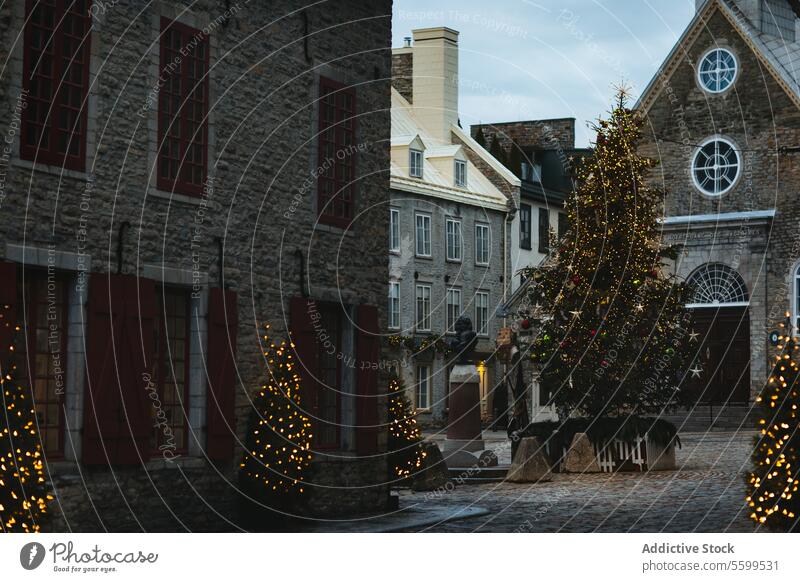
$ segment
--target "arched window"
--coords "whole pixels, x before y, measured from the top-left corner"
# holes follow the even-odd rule
[[[688,283],[694,287],[695,292],[692,305],[696,306],[745,305],[749,302],[749,296],[744,280],[736,271],[721,263],[709,263],[697,269],[689,278]]]

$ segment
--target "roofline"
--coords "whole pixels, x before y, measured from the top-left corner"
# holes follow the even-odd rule
[[[425,196],[437,197],[446,200],[472,206],[508,213],[509,209],[507,201],[493,201],[489,199],[480,199],[481,194],[475,194],[471,192],[428,183],[395,176],[390,176],[390,190],[402,191]]]
[[[795,105],[800,109],[800,96],[798,92],[799,88],[796,81],[784,79],[785,68],[779,63],[775,64],[770,57],[771,53],[760,38],[751,36],[740,24],[738,15],[734,13],[724,0],[706,0],[705,4],[699,9],[647,85],[633,108],[646,114],[664,88],[658,87],[659,81],[663,79],[670,79],[674,70],[674,63],[679,50],[690,37],[698,35],[700,31],[698,23],[707,18],[716,7],[729,22],[734,29],[751,49],[762,64],[767,68],[778,83],[786,92]]]
[[[521,187],[521,180],[478,143],[474,139],[455,124],[451,124],[450,128],[452,132],[464,142],[469,145],[470,149],[475,153],[505,180],[515,187]]]
[[[551,121],[576,121],[576,117],[563,117],[559,118],[534,119],[530,120],[511,121],[492,123],[485,123],[471,124],[471,127],[498,126],[514,124],[535,123],[541,123]]]

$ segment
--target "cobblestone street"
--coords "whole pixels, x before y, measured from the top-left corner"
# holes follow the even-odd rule
[[[744,507],[744,476],[749,466],[749,457],[752,445],[752,433],[687,433],[681,435],[682,447],[676,451],[679,470],[667,472],[576,475],[556,474],[551,482],[536,484],[518,484],[504,483],[466,484],[450,490],[424,493],[401,492],[401,507],[433,505],[450,507],[454,514],[472,508],[488,508],[488,515],[433,525],[413,531],[437,532],[750,532],[754,530]],[[502,446],[502,442],[495,442],[492,446]]]

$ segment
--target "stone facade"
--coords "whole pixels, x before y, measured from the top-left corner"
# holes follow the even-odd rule
[[[486,140],[487,146],[492,143],[492,139],[497,139],[502,147],[508,152],[513,144],[520,148],[533,147],[537,149],[555,149],[570,150],[575,148],[575,118],[563,118],[557,119],[506,122],[476,125],[471,126],[471,133],[474,138],[480,127]]]
[[[351,308],[363,304],[377,306],[381,323],[386,321],[388,203],[390,32],[391,1],[338,3],[335,10],[326,4],[305,8],[290,0],[273,1],[265,8],[246,2],[221,3],[201,0],[189,8],[178,2],[158,0],[142,12],[135,2],[93,5],[86,165],[82,172],[20,160],[18,131],[13,128],[13,114],[20,106],[24,1],[0,6],[0,56],[7,64],[0,81],[0,106],[5,113],[1,129],[9,146],[2,161],[4,175],[0,219],[5,244],[0,255],[26,267],[47,266],[49,258],[71,286],[66,397],[66,413],[71,436],[62,461],[47,463],[58,496],[56,530],[229,530],[241,443],[230,461],[213,467],[204,457],[206,391],[203,359],[209,286],[224,286],[238,295],[237,374],[235,428],[237,444],[243,442],[251,409],[249,394],[265,381],[259,341],[262,322],[271,322],[275,336],[287,335],[289,298],[303,295]],[[190,357],[189,422],[195,435],[187,455],[167,466],[160,460],[147,461],[146,469],[82,470],[80,444],[85,376],[82,353],[87,280],[115,271],[196,288]],[[189,26],[210,31],[208,177],[202,196],[191,197],[159,190],[156,184],[157,114],[148,104],[159,77],[159,27],[162,18],[175,19]],[[357,87],[358,184],[355,220],[348,230],[319,224],[316,186],[319,76]],[[352,451],[316,454],[309,490],[307,512],[326,515],[382,509],[389,500],[385,464],[381,456],[358,459]],[[379,423],[386,421],[386,410],[377,398]],[[385,452],[385,432],[379,432],[378,449]]]
[[[779,151],[784,147],[795,147],[800,141],[799,97],[778,79],[774,57],[753,41],[759,22],[745,20],[757,3],[742,1],[739,12],[733,1],[698,3],[701,14],[688,30],[681,45],[652,82],[638,107],[646,115],[643,152],[659,162],[652,180],[666,191],[665,244],[679,243],[685,248],[675,267],[679,275],[687,277],[705,263],[723,263],[738,272],[744,280],[749,294],[751,399],[759,392],[769,372],[767,334],[783,321],[783,312],[793,309],[794,275],[800,256],[797,225],[800,215],[795,198],[800,182],[797,154]],[[721,196],[707,196],[694,185],[690,167],[699,143],[716,134],[733,142],[741,154],[741,173],[733,188]],[[738,59],[738,73],[732,88],[720,94],[709,94],[700,87],[694,65],[713,46],[729,49]]]

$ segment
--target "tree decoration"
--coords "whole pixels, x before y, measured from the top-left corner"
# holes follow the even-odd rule
[[[778,354],[775,358],[775,364],[765,389],[755,401],[760,410],[759,435],[755,438],[756,446],[752,456],[754,468],[748,479],[748,495],[746,500],[752,511],[749,516],[757,523],[772,531],[783,532],[800,532],[800,496],[798,492],[798,480],[800,476],[800,435],[798,431],[798,407],[800,400],[798,357],[798,343],[792,333],[790,314],[786,313],[786,324],[781,324],[784,333],[779,336]]]
[[[431,349],[436,353],[440,354],[446,357],[452,354],[452,350],[444,334],[428,337],[418,338],[413,336],[393,335],[388,337],[388,341],[390,345],[395,347],[400,346],[404,347],[411,355],[416,355]]]
[[[263,352],[268,368],[268,381],[253,397],[253,412],[246,444],[247,448],[240,466],[240,483],[246,492],[272,509],[289,507],[296,497],[304,492],[304,476],[311,462],[312,424],[303,411],[301,399],[301,380],[292,351],[295,345],[281,341],[278,345],[271,340],[268,324],[263,339],[263,345],[267,346]]]
[[[526,302],[539,307],[530,316],[538,331],[532,343],[531,358],[542,367],[542,377],[562,418],[576,414],[590,417],[658,413],[681,400],[676,371],[686,371],[690,317],[685,308],[691,290],[667,271],[665,260],[677,258],[677,247],[661,247],[659,219],[664,193],[648,184],[645,175],[655,164],[636,152],[641,138],[642,119],[626,105],[627,97],[622,90],[609,119],[599,122],[594,153],[577,168],[577,191],[567,198],[565,207],[570,227],[553,254],[539,267],[525,270],[531,281]]]
[[[37,533],[48,516],[48,504],[54,497],[48,493],[43,464],[43,455],[41,443],[37,430],[36,417],[31,390],[17,379],[17,360],[13,340],[10,346],[0,346],[4,352],[0,356],[0,392],[2,396],[2,411],[0,415],[0,531],[9,532]],[[2,324],[12,326],[9,306],[5,306]],[[15,325],[15,332],[21,329]]]
[[[417,423],[411,402],[407,396],[404,384],[399,378],[391,378],[389,385],[389,427],[388,446],[390,466],[398,478],[405,479],[422,469],[424,460],[427,454],[420,445],[422,438],[421,431]]]

